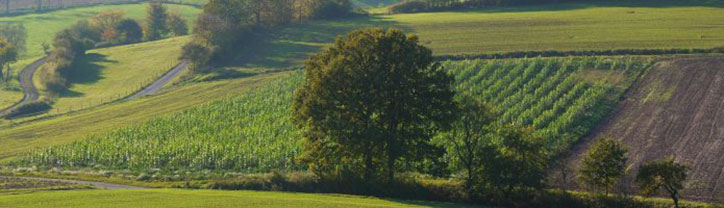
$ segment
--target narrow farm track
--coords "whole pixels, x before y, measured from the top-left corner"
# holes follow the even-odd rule
[[[17,178],[29,180],[43,181],[52,182],[73,183],[76,184],[86,184],[107,189],[115,190],[120,189],[147,189],[149,188],[143,187],[133,186],[117,184],[103,182],[87,181],[76,180],[56,179],[42,178],[32,177],[10,176],[0,176],[2,178]]]
[[[157,80],[148,86],[141,90],[121,100],[122,101],[126,101],[145,96],[154,94],[160,91],[165,85],[171,81],[187,68],[187,62],[183,61],[177,65]]]
[[[6,113],[12,109],[19,106],[23,105],[29,102],[36,101],[39,99],[39,93],[34,85],[33,78],[34,73],[46,62],[47,58],[48,57],[44,57],[39,59],[27,66],[20,72],[19,77],[19,82],[21,86],[24,91],[24,96],[22,100],[14,105],[9,107],[5,109],[0,110],[0,114]]]

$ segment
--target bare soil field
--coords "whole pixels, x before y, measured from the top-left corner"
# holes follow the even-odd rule
[[[708,57],[697,57],[677,58],[661,61],[644,74],[637,83],[635,83],[614,112],[590,137],[573,149],[573,156],[567,161],[574,167],[591,144],[597,139],[608,137],[619,139],[627,146],[629,159],[632,169],[629,177],[634,177],[638,166],[651,161],[671,156],[678,161],[690,165],[689,182],[685,195],[688,199],[723,201],[724,197],[724,56],[710,56]]]

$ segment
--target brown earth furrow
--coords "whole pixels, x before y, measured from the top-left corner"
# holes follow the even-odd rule
[[[634,84],[612,115],[588,138],[572,149],[574,155],[566,160],[572,166],[576,166],[587,149],[595,140],[605,137],[620,139],[628,148],[629,161],[633,168],[632,178],[639,166],[645,163],[671,156],[678,161],[691,165],[690,183],[685,193],[685,198],[701,200],[724,200],[724,56],[676,58],[659,62]]]

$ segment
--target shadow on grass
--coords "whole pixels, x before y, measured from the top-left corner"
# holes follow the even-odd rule
[[[277,30],[269,30],[257,33],[252,37],[253,41],[249,41],[249,45],[240,46],[242,52],[231,62],[224,65],[225,66],[248,68],[262,68],[269,69],[290,68],[300,65],[310,55],[314,54],[333,42],[337,37],[345,34],[355,29],[369,27],[390,27],[395,25],[395,22],[383,17],[371,16],[373,17],[358,17],[337,21],[317,21],[301,24],[295,24],[281,28]]]
[[[67,80],[70,85],[77,84],[91,84],[96,83],[100,80],[104,78],[101,74],[102,71],[105,67],[99,64],[102,63],[117,63],[117,61],[107,59],[107,56],[105,55],[95,53],[91,53],[78,58],[73,64],[70,69],[67,75]],[[65,97],[79,97],[85,94],[71,90],[70,88],[60,93],[60,96]]]
[[[582,2],[537,4],[533,5],[517,6],[497,7],[484,9],[452,10],[457,12],[478,13],[487,13],[510,12],[529,12],[552,11],[559,11],[591,8],[606,7],[632,7],[661,8],[686,7],[697,6],[705,7],[724,8],[724,1],[718,0],[690,0],[686,1],[682,0],[645,0],[619,1],[590,1]]]
[[[484,206],[478,205],[467,204],[457,203],[444,202],[426,201],[407,200],[387,199],[383,199],[387,201],[403,204],[418,206],[436,208],[455,208],[468,207],[472,208],[473,207],[481,208]]]

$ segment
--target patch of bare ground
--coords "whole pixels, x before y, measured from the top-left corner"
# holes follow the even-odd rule
[[[641,164],[671,156],[677,161],[688,164],[691,168],[688,187],[684,192],[685,198],[697,200],[707,200],[724,201],[724,56],[699,57],[676,58],[658,62],[635,83],[609,118],[605,121],[587,138],[573,148],[570,157],[564,160],[569,167],[576,167],[581,157],[592,143],[598,139],[608,137],[619,139],[627,146],[630,167],[632,168],[628,177],[633,177]],[[569,175],[568,184],[572,184],[573,177]]]

